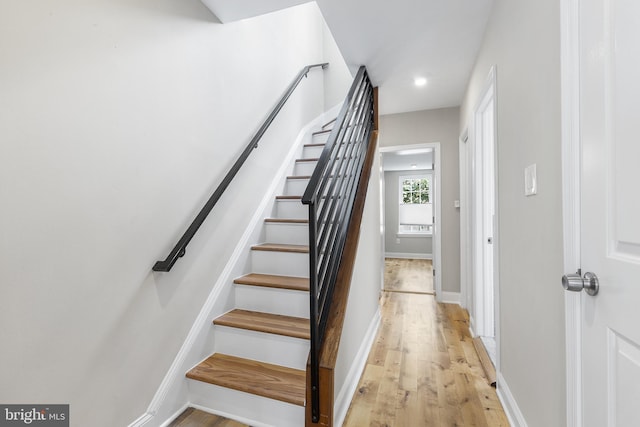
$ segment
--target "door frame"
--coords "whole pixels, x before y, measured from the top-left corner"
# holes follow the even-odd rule
[[[461,296],[460,298],[461,306],[469,311],[473,305],[470,275],[472,270],[472,254],[470,244],[471,225],[470,207],[470,181],[471,170],[470,154],[471,154],[468,128],[465,128],[459,138],[459,171],[460,193],[460,257],[461,273],[460,277],[461,285]]]
[[[480,174],[487,174],[478,163],[478,157],[477,153],[480,148],[477,139],[479,128],[477,123],[479,112],[487,97],[491,96],[493,104],[492,167],[494,194],[494,204],[493,209],[494,215],[493,228],[492,261],[492,271],[493,300],[492,309],[494,335],[496,342],[496,370],[499,371],[500,361],[499,284],[499,247],[498,189],[497,131],[497,97],[496,66],[491,66],[483,88],[479,95],[477,103],[473,111],[472,121],[468,134],[468,140],[466,149],[467,157],[468,178],[466,195],[469,208],[468,212],[469,229],[465,239],[470,248],[469,254],[470,258],[466,261],[468,270],[462,275],[466,278],[466,291],[472,294],[466,298],[471,301],[470,333],[481,336],[486,328],[483,320],[489,300],[479,296],[479,282],[477,275],[484,272],[479,272],[477,266],[482,260],[477,259],[478,253],[483,253],[484,238],[480,236],[484,226],[484,216],[479,216],[476,212],[479,188],[477,184]]]
[[[561,0],[561,131],[563,230],[563,264],[565,273],[573,273],[580,269],[581,259],[580,247],[581,241],[580,237],[581,179],[580,105],[580,87],[579,0]],[[582,414],[582,368],[581,331],[582,293],[564,292],[565,313],[566,391],[566,422],[568,427],[579,427],[583,425]]]
[[[432,240],[433,244],[432,250],[433,266],[435,271],[434,280],[434,289],[436,296],[436,301],[441,302],[446,302],[447,298],[443,298],[441,279],[442,275],[441,256],[441,226],[442,222],[441,215],[441,190],[442,186],[441,179],[441,150],[439,141],[430,143],[424,143],[379,147],[379,153],[381,157],[384,152],[392,152],[413,149],[432,148],[434,155],[434,161],[433,179],[435,180],[434,203],[434,212],[435,218],[433,236]],[[384,221],[384,214],[385,202],[384,185],[381,186],[381,221]],[[385,242],[383,233],[382,240],[382,257],[381,262],[384,270],[385,256]],[[384,172],[381,164],[381,181],[384,182]],[[384,222],[381,225],[381,230],[384,230]]]

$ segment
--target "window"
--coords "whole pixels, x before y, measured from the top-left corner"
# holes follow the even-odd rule
[[[432,234],[433,219],[431,197],[431,174],[422,174],[424,175],[406,176],[399,176],[399,219],[398,234],[405,236],[413,236],[428,235]]]
[[[402,177],[402,204],[426,204],[430,202],[430,186],[427,178],[408,178]]]

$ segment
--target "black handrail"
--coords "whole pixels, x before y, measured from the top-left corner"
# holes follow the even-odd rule
[[[373,87],[364,66],[359,69],[351,87],[302,199],[309,209],[310,297],[311,348],[310,352],[311,370],[311,389],[312,421],[317,424],[320,414],[319,354],[325,331],[332,298],[358,185],[371,135],[374,127],[374,100]]]
[[[308,72],[313,68],[320,67],[325,68],[330,64],[326,63],[320,63],[306,66],[300,71],[254,136],[226,175],[223,180],[201,210],[175,246],[165,260],[156,262],[152,269],[159,272],[169,272],[179,258],[185,255],[185,251],[187,246],[195,234],[233,179],[239,170],[251,153],[258,145],[258,143],[277,115],[303,78],[307,76]]]

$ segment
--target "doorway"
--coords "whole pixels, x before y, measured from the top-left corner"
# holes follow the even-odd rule
[[[480,338],[494,366],[498,366],[499,349],[498,345],[497,302],[498,289],[497,284],[497,247],[498,243],[496,213],[497,200],[496,187],[496,162],[495,158],[496,130],[495,68],[492,68],[474,113],[472,126],[468,135],[461,136],[461,171],[461,181],[462,187],[461,192],[462,204],[467,207],[461,224],[464,243],[461,265],[466,294],[464,299],[470,314],[470,328],[473,335]]]
[[[440,143],[424,143],[380,148],[381,162],[381,215],[382,265],[386,267],[383,276],[398,275],[400,270],[410,266],[413,272],[403,270],[402,274],[431,275],[429,279],[419,280],[413,283],[424,283],[415,289],[409,289],[410,292],[435,294],[438,301],[442,300],[440,259],[441,237],[439,232],[440,226]]]

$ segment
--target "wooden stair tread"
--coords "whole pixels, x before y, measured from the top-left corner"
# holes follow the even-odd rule
[[[270,223],[275,223],[294,224],[308,224],[309,220],[308,219],[286,218],[265,218],[265,222]]]
[[[302,196],[289,195],[280,195],[275,197],[278,200],[301,200],[302,198]]]
[[[299,162],[316,162],[320,159],[318,158],[305,158],[303,159],[297,159],[294,161]]]
[[[305,176],[288,176],[287,179],[292,180],[307,180],[311,178],[311,176],[309,175]]]
[[[300,253],[309,253],[309,245],[278,244],[274,243],[263,243],[256,245],[252,246],[252,250],[269,251],[281,252]]]
[[[313,143],[309,144],[304,144],[304,147],[321,147],[326,145],[326,143]]]
[[[308,319],[254,311],[234,309],[217,318],[212,322],[216,325],[231,327],[248,330],[304,339],[310,339],[310,324]]]
[[[237,357],[217,353],[212,355],[193,368],[186,374],[187,378],[237,390],[297,405],[304,406],[305,400],[306,372],[304,371]]]
[[[285,276],[251,273],[234,280],[234,283],[244,285],[248,285],[284,289],[304,291],[309,291],[309,278],[299,277]]]
[[[324,134],[330,133],[333,130],[331,129],[324,129],[326,130],[317,131],[312,133],[312,137],[313,136]]]

